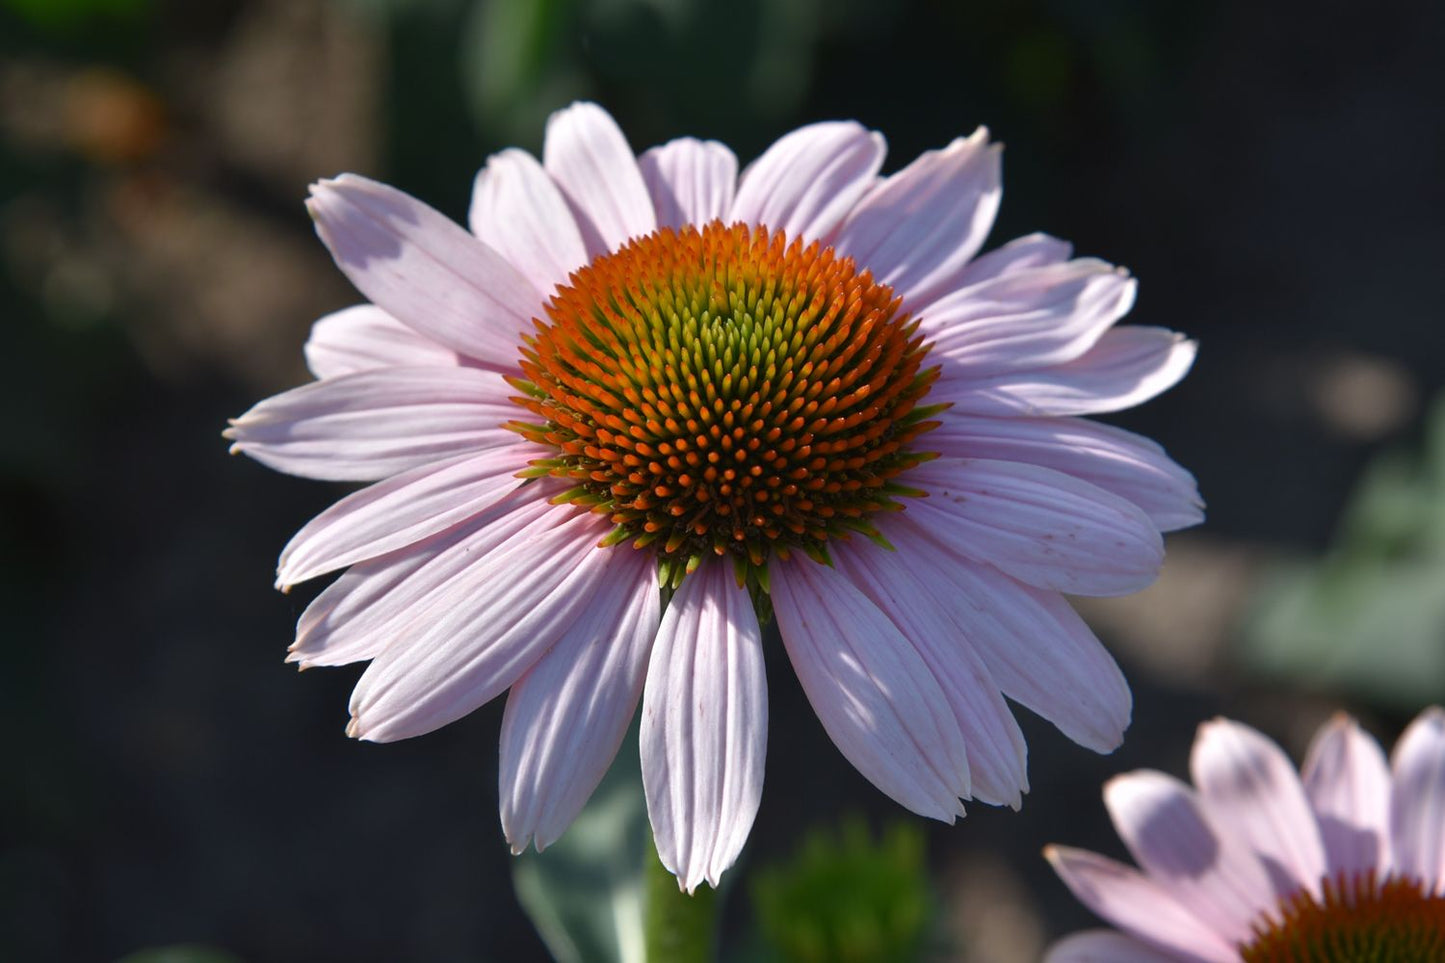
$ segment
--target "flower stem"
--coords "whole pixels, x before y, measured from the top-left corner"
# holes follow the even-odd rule
[[[703,883],[691,897],[679,888],[677,879],[661,864],[653,845],[649,844],[645,918],[645,937],[648,963],[712,963],[716,943],[717,899],[714,889]]]

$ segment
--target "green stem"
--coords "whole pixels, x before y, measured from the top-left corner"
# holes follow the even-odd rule
[[[713,963],[716,945],[717,899],[715,891],[704,882],[691,897],[680,889],[677,879],[662,865],[651,842],[648,847],[646,876],[645,937],[648,963]]]

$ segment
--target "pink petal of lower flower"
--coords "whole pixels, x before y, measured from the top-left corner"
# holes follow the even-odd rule
[[[511,543],[476,561],[432,600],[433,619],[413,621],[409,632],[393,641],[369,666],[352,693],[350,735],[383,743],[420,735],[462,718],[507,689],[561,638],[590,601],[598,584],[605,580],[611,551],[596,547],[609,528],[597,515],[577,514],[569,518],[550,513],[517,534]]]
[[[1389,768],[1379,744],[1352,719],[1340,713],[1316,735],[1302,770],[1302,779],[1308,800],[1318,819],[1329,873],[1357,873],[1374,870],[1382,874],[1389,869],[1389,822],[1391,790]]]
[[[349,174],[313,185],[309,206],[319,234],[343,272],[371,301],[425,336],[499,371],[517,371],[517,345],[520,336],[542,307],[542,293],[501,256],[441,213],[398,190],[356,175]]]
[[[679,229],[686,225],[702,225],[726,217],[733,201],[738,173],[737,161],[731,150],[721,143],[690,138],[679,138],[644,152],[637,161],[652,198],[659,226]]]
[[[715,888],[722,873],[738,858],[754,820],[762,793],[767,727],[767,697],[760,629],[748,592],[736,585],[729,563],[710,559],[685,578],[664,614],[647,672],[641,722],[641,763],[648,810],[659,858],[689,894],[704,880]]]
[[[473,233],[527,277],[538,291],[549,295],[559,283],[565,282],[571,272],[586,264],[589,258],[580,231],[561,191],[539,162],[527,152],[513,148],[491,156],[475,178],[468,222]]]
[[[553,114],[547,122],[543,158],[544,166],[568,200],[590,257],[613,251],[632,238],[650,233],[658,226],[654,210],[635,157],[618,125],[607,112],[595,104],[580,102]]]
[[[315,322],[304,348],[308,368],[316,378],[330,378],[379,367],[446,367],[461,364],[461,358],[456,352],[431,340],[372,304],[362,304],[328,314]]]
[[[1019,271],[1067,261],[1072,255],[1072,244],[1043,233],[1034,233],[1011,240],[1002,246],[972,260],[959,275],[956,288],[963,289]]]
[[[1093,930],[1072,934],[1051,946],[1043,963],[1177,963],[1191,959],[1150,945],[1123,933],[1111,930]],[[1193,956],[1192,961],[1204,961],[1212,958]],[[1233,961],[1233,957],[1226,956],[1222,959]]]
[[[1159,445],[1144,437],[1112,426],[1075,418],[1005,418],[959,415],[950,410],[939,415],[942,425],[926,436],[927,446],[947,456],[1029,463],[1062,472],[1116,494],[1139,506],[1162,532],[1197,525],[1203,518],[1203,503],[1192,475],[1172,460]]]
[[[406,546],[477,516],[523,482],[516,476],[532,459],[549,457],[548,450],[526,442],[422,466],[376,483],[340,500],[303,527],[282,551],[278,568],[277,587],[288,586]]]
[[[839,570],[898,627],[922,658],[946,697],[965,740],[970,774],[969,795],[985,803],[1019,808],[1027,787],[1025,741],[993,678],[968,641],[968,628],[957,623],[952,616],[952,606],[940,601],[955,591],[944,576],[954,563],[923,539],[900,540],[897,552],[860,540],[840,544],[830,552]]]
[[[1390,824],[1393,844],[1393,869],[1421,880],[1438,894],[1445,894],[1445,710],[1432,706],[1419,715],[1400,738],[1392,755],[1393,792]]]
[[[1281,894],[1305,887],[1316,896],[1327,865],[1319,828],[1296,770],[1287,755],[1277,744],[1249,726],[1222,718],[1201,725],[1190,759],[1192,777],[1215,820],[1235,837],[1248,841],[1260,858]]]
[[[386,368],[369,370],[311,383],[266,399],[232,422],[225,435],[233,441],[232,451],[244,453],[276,470],[315,479],[367,481],[380,479],[450,457],[515,444],[519,436],[501,426],[517,416],[519,409],[506,399],[508,385],[496,374],[468,368]]]
[[[1208,963],[1238,963],[1239,957],[1225,937],[1216,933],[1156,883],[1125,865],[1090,852],[1061,846],[1046,847],[1045,855],[1063,881],[1080,901],[1110,923],[1148,943],[1175,955],[1176,959]]]
[[[1021,372],[976,379],[964,368],[945,367],[934,390],[941,400],[951,401],[959,413],[994,415],[1084,415],[1118,411],[1140,404],[1171,388],[1187,373],[1193,362],[1198,345],[1176,333],[1160,328],[1131,325],[1108,330],[1090,350],[1072,362],[1031,372]]]
[[[1074,477],[1036,465],[980,459],[939,458],[911,470],[901,480],[929,492],[927,498],[914,500],[906,507],[958,550],[1032,585],[1080,595],[1119,595],[1138,591],[1155,581],[1164,556],[1160,534],[1140,508],[1120,497]]]
[[[660,602],[655,559],[648,553],[620,549],[611,561],[590,603],[558,641],[509,691],[501,731],[499,781],[502,827],[514,853],[519,853],[532,841],[540,851],[558,839],[581,810],[609,768],[624,737],[641,695],[649,654],[658,624]]]
[[[951,823],[962,811],[958,798],[967,790],[967,750],[946,696],[921,657],[892,621],[840,572],[797,556],[789,562],[774,561],[769,567],[771,593],[779,629],[797,676],[823,726],[845,757],[880,790],[915,813]]]
[[[1006,696],[1055,724],[1066,737],[1096,752],[1111,752],[1119,746],[1131,719],[1132,700],[1129,688],[1115,661],[1065,599],[1057,593],[1029,587],[992,568],[953,554],[953,564],[944,567],[949,555],[936,555],[940,580],[952,590],[938,598],[953,605],[955,622],[967,628],[967,637]],[[881,531],[897,545],[926,542],[934,535],[916,520],[912,509],[888,521]]]
[[[774,231],[782,230],[789,241],[827,241],[855,204],[872,185],[887,152],[883,136],[852,121],[815,123],[785,134],[743,171],[728,220],[764,226]]]
[[[833,246],[871,271],[877,279],[894,287],[913,311],[928,314],[929,305],[943,292],[956,285],[960,271],[978,251],[993,224],[1001,197],[999,146],[988,144],[988,130],[981,128],[967,139],[959,138],[942,150],[924,152],[905,168],[879,182],[856,205],[837,234]]]
[[[1274,891],[1262,867],[1246,847],[1210,820],[1192,788],[1161,772],[1138,771],[1110,779],[1105,788],[1105,802],[1119,835],[1146,874],[1216,932],[1232,942],[1247,939],[1262,907],[1273,906]]]

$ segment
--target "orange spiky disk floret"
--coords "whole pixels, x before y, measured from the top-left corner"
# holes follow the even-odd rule
[[[1321,899],[1303,890],[1281,901],[1278,911],[1254,926],[1255,938],[1239,950],[1244,963],[1440,963],[1445,960],[1445,897],[1428,892],[1420,881],[1393,875],[1380,883],[1371,871],[1363,874],[1342,874],[1323,880]]]
[[[660,229],[595,260],[560,285],[522,350],[519,402],[541,421],[508,425],[525,437],[556,449],[558,456],[534,463],[532,472],[568,479],[574,486],[560,498],[608,515],[616,526],[606,543],[630,542],[659,552],[665,584],[675,585],[708,554],[734,557],[740,578],[766,590],[766,560],[796,549],[826,560],[826,540],[858,532],[878,538],[868,516],[899,507],[896,497],[921,494],[891,482],[900,472],[934,456],[909,446],[938,423],[927,419],[941,409],[919,407],[939,371],[920,367],[929,349],[892,290],[828,248],[788,241],[780,231],[714,222],[701,228]]]

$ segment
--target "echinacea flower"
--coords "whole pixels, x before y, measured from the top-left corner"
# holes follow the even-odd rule
[[[541,163],[518,149],[492,156],[477,177],[468,232],[403,192],[351,174],[314,185],[308,209],[339,267],[371,302],[319,319],[305,350],[316,382],[265,400],[231,424],[233,447],[278,470],[319,479],[374,482],[310,521],[281,553],[281,587],[350,567],[304,611],[290,658],[305,666],[370,661],[351,698],[351,735],[381,742],[419,735],[455,720],[507,691],[500,760],[501,825],[514,850],[555,841],[602,778],[642,697],[641,751],[647,806],[661,859],[687,889],[717,878],[738,856],[759,805],[768,718],[760,622],[774,614],[797,676],[831,739],[864,776],[911,811],[951,822],[965,798],[1017,806],[1026,787],[1024,743],[1004,695],[1044,715],[1080,744],[1105,752],[1117,746],[1130,715],[1130,694],[1117,666],[1060,595],[1134,592],[1157,576],[1162,532],[1202,518],[1194,480],[1147,439],[1075,416],[1127,408],[1172,386],[1192,363],[1193,344],[1159,327],[1113,327],[1133,302],[1132,278],[1045,235],[1029,235],[976,259],[1000,200],[999,153],[982,129],[883,178],[884,139],[854,122],[817,123],[785,135],[740,174],[727,147],[684,137],[635,156],[609,114],[583,102],[550,118]]]
[[[1046,963],[1438,963],[1445,960],[1445,711],[1430,707],[1408,727],[1388,762],[1378,743],[1346,715],[1339,715],[1317,733],[1298,775],[1280,746],[1249,726],[1222,718],[1201,726],[1190,760],[1195,789],[1161,772],[1140,771],[1117,777],[1106,785],[1104,799],[1114,824],[1140,871],[1088,851],[1052,846],[1045,853],[1074,895],[1118,929],[1076,933],[1052,947]]]

